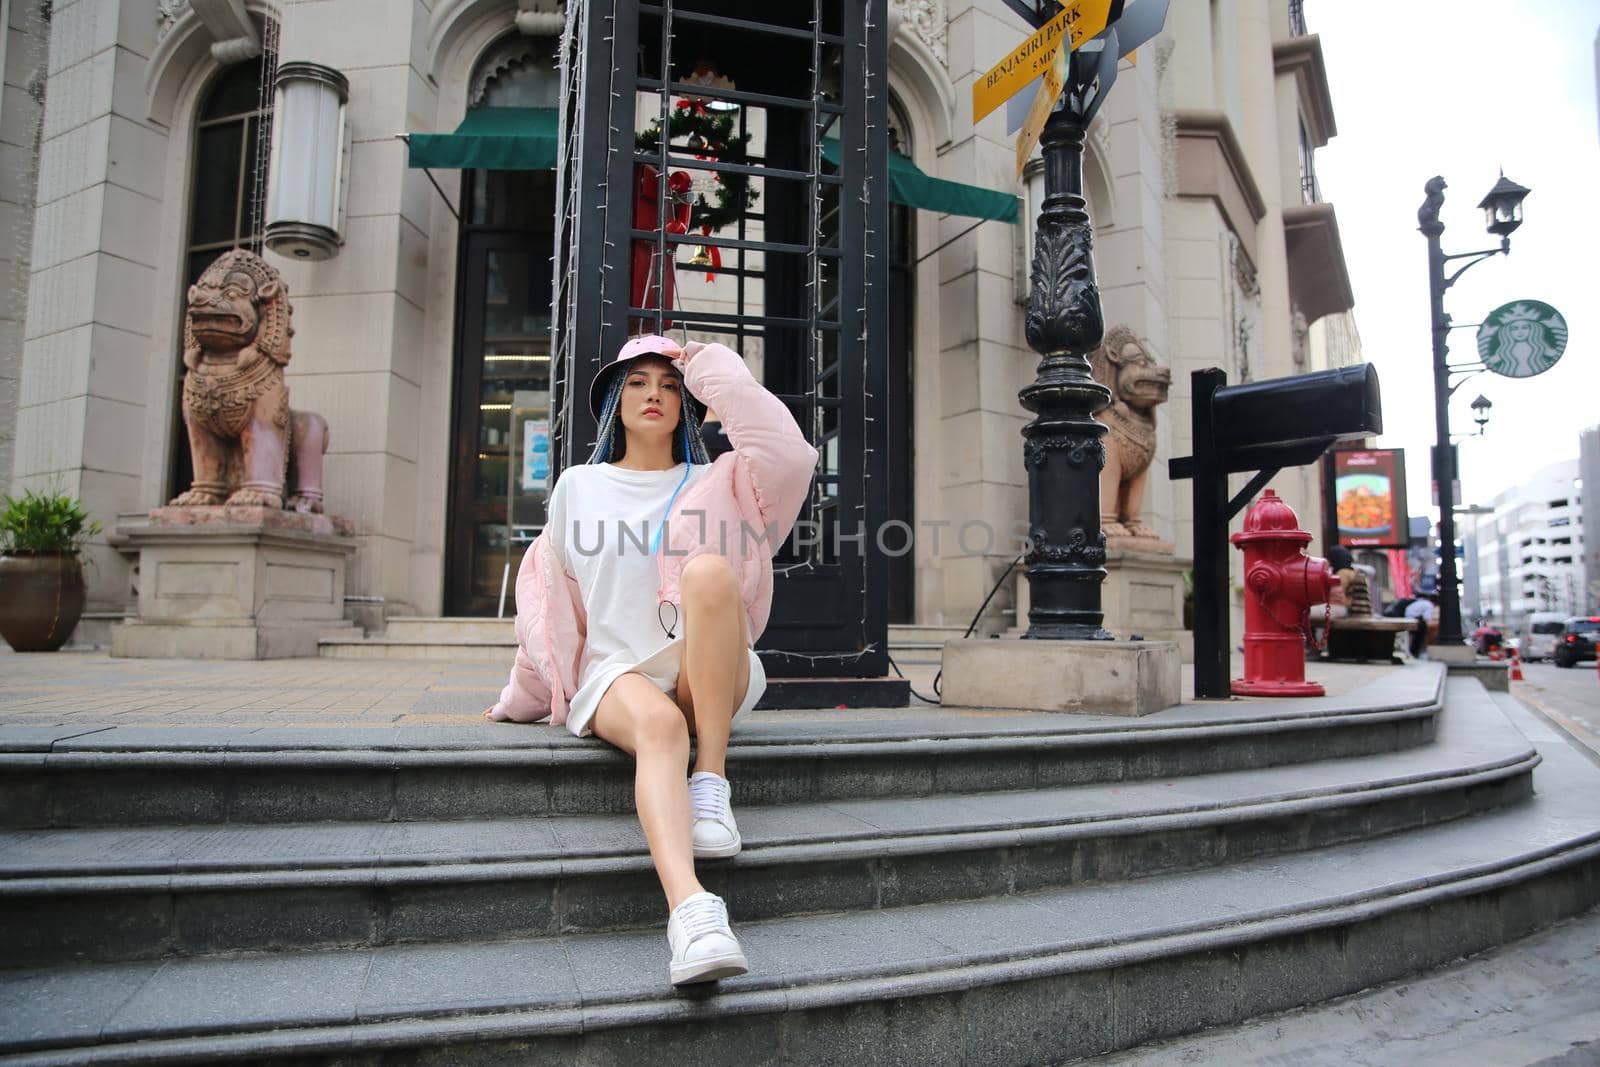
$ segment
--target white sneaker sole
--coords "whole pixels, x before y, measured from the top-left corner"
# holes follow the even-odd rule
[[[670,968],[671,983],[675,986],[713,981],[745,974],[749,969],[747,959],[741,951],[729,954],[683,963],[671,963]]]

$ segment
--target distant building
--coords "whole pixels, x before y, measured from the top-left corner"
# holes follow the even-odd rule
[[[1584,569],[1583,518],[1578,459],[1569,459],[1543,468],[1526,481],[1496,496],[1491,515],[1470,516],[1464,546],[1467,573],[1467,615],[1499,619],[1513,626],[1533,611],[1582,612],[1587,608]]]

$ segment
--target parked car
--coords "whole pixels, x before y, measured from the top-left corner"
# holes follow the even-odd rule
[[[1574,617],[1567,621],[1553,655],[1555,666],[1563,668],[1571,668],[1579,662],[1596,658],[1596,643],[1600,638],[1600,616]]]
[[[1557,612],[1533,612],[1524,618],[1519,633],[1520,638],[1519,649],[1523,661],[1532,662],[1551,658],[1562,636],[1566,622],[1572,616]]]

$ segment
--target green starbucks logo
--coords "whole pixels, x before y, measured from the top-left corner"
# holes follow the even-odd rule
[[[1548,304],[1533,300],[1520,300],[1497,307],[1478,328],[1477,341],[1479,355],[1486,369],[1504,376],[1518,378],[1531,377],[1550,369],[1561,357],[1567,344],[1568,328],[1562,315]]]

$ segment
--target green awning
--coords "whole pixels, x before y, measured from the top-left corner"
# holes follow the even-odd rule
[[[921,171],[910,158],[891,150],[888,154],[888,175],[891,201],[906,206],[955,215],[1006,222],[1015,224],[1019,219],[1018,198],[1012,194],[933,177]],[[839,163],[839,142],[829,137],[823,144],[823,158],[836,167]]]
[[[454,132],[445,134],[412,134],[408,139],[410,168],[528,170],[553,169],[556,163],[557,111],[551,108],[480,107],[470,110]],[[923,173],[907,156],[890,151],[887,158],[891,202],[916,208],[956,215],[1014,223],[1018,221],[1018,198],[1012,194],[936,178]],[[824,160],[837,167],[839,160],[838,140],[826,139],[823,146]]]
[[[557,110],[550,108],[481,107],[470,110],[454,132],[443,134],[413,134],[408,137],[409,151],[408,165],[413,168],[517,170],[554,170],[557,154],[558,122]]]

